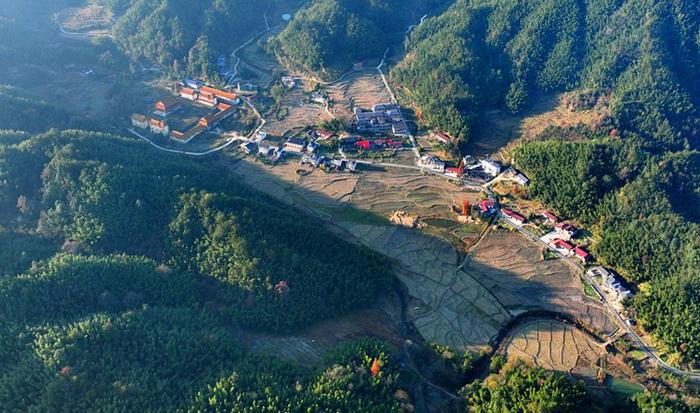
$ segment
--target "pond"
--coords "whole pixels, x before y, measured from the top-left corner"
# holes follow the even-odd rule
[[[636,394],[644,391],[644,388],[638,384],[614,377],[608,375],[605,380],[605,383],[607,387],[615,392],[619,393],[628,397],[634,396]]]

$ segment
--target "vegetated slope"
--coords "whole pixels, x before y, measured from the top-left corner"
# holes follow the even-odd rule
[[[276,332],[296,328],[371,304],[377,295],[388,288],[391,278],[387,263],[368,250],[350,244],[323,230],[318,224],[225,176],[225,171],[176,156],[159,153],[139,141],[105,134],[52,130],[44,134],[3,133],[0,142],[0,244],[3,256],[12,262],[0,264],[0,363],[0,405],[4,411],[244,411],[398,411],[402,403],[393,396],[402,384],[391,349],[372,341],[352,343],[331,357],[318,373],[274,359],[247,354],[233,335],[235,325]],[[375,358],[383,367],[375,376],[369,370]],[[6,257],[6,244],[14,254]]]
[[[444,1],[440,0],[412,0],[408,1],[390,0],[363,0],[359,1],[341,0],[317,0],[310,7],[297,13],[292,21],[281,34],[270,40],[270,48],[284,59],[289,59],[293,63],[327,78],[333,75],[348,70],[353,63],[369,58],[379,58],[387,47],[400,41],[409,26],[416,23],[424,13]]]
[[[216,57],[219,53],[229,52],[242,43],[257,29],[263,26],[263,15],[268,5],[268,1],[226,0],[188,1],[180,0],[99,0],[96,2],[109,8],[117,16],[113,29],[114,39],[128,55],[136,59],[146,59],[159,64],[169,71],[179,72],[186,70],[195,75],[202,75],[214,80],[217,74]]]
[[[341,314],[367,304],[388,287],[391,277],[387,264],[375,254],[339,239],[298,213],[227,178],[223,170],[146,150],[144,143],[108,135],[71,131],[53,131],[0,149],[0,207],[4,211],[15,210],[24,223],[39,222],[35,232],[48,238],[63,241],[65,249],[89,254],[123,252],[165,259],[176,268],[204,275],[224,313],[242,324],[258,329],[278,331],[305,325],[316,320]],[[11,226],[19,219],[6,212],[3,224]]]
[[[595,228],[595,252],[599,261],[617,270],[628,280],[640,283],[638,295],[630,302],[644,328],[653,333],[674,355],[674,361],[695,367],[700,364],[700,347],[695,339],[700,332],[700,298],[696,293],[699,284],[700,226],[697,209],[700,193],[700,153],[693,151],[670,152],[657,154],[645,150],[638,137],[632,136],[613,138],[588,132],[588,140],[573,142],[558,139],[564,132],[550,131],[545,140],[526,143],[516,150],[517,165],[533,180],[528,194],[542,200],[565,216],[573,217]]]
[[[21,129],[31,132],[41,132],[53,127],[65,128],[78,123],[67,113],[45,102],[25,96],[18,89],[8,86],[0,84],[0,120],[0,124],[5,128],[15,130]]]
[[[592,94],[611,94],[606,116],[601,118],[601,124],[612,121],[620,127],[638,133],[654,146],[674,149],[700,146],[700,126],[698,106],[700,102],[700,85],[695,75],[700,67],[700,10],[695,1],[607,0],[581,0],[516,2],[503,0],[487,0],[472,2],[459,0],[443,14],[430,19],[416,29],[406,41],[407,55],[391,72],[392,77],[403,85],[420,109],[425,126],[444,130],[462,139],[468,139],[470,125],[483,107],[505,107],[515,112],[527,107],[533,95],[542,92],[566,91],[581,88]]]

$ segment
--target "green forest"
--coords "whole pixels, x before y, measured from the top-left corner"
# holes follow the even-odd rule
[[[700,152],[692,151],[654,153],[644,149],[639,137],[629,136],[622,139],[592,134],[582,140],[556,139],[568,132],[551,130],[541,140],[529,142],[519,147],[514,155],[517,163],[533,180],[528,195],[542,200],[565,216],[574,218],[594,229],[596,254],[599,261],[615,269],[628,280],[639,283],[639,293],[630,303],[643,327],[654,334],[684,364],[696,367],[700,365],[700,347],[695,339],[700,332],[700,324],[696,316],[700,308],[700,298],[697,293],[700,282],[700,221],[697,210],[700,200]]]
[[[637,133],[651,146],[664,149],[680,149],[700,146],[700,84],[696,76],[700,63],[700,10],[695,1],[608,0],[542,0],[527,2],[488,0],[474,1],[458,0],[444,13],[429,19],[415,29],[406,41],[407,55],[392,70],[391,77],[402,86],[406,96],[418,106],[423,126],[442,130],[466,141],[484,108],[505,108],[513,112],[524,110],[539,94],[568,91],[580,88],[610,97],[609,104],[601,117],[601,127],[613,122],[617,127]]]
[[[261,30],[264,26],[263,16],[268,6],[266,1],[226,0],[189,1],[177,0],[94,0],[93,2],[107,7],[116,17],[113,27],[114,40],[125,53],[133,59],[156,63],[170,73],[177,74],[187,73],[213,81],[219,80],[216,59],[219,54],[227,54],[244,42],[255,32]]]
[[[350,343],[340,355],[331,355],[321,370],[247,353],[237,340],[235,329],[241,327],[268,332],[289,331],[372,304],[377,296],[388,289],[392,278],[386,261],[367,250],[344,242],[305,217],[232,180],[214,166],[151,151],[142,142],[106,134],[73,130],[38,133],[4,132],[0,141],[0,244],[4,258],[0,267],[0,358],[4,367],[0,377],[0,403],[5,411],[286,411],[398,411],[402,402],[392,397],[400,384],[392,350],[377,342]],[[382,374],[372,375],[368,370],[375,357],[383,363]],[[358,391],[346,391],[350,382]]]
[[[319,0],[313,2],[311,6],[297,13],[290,24],[277,36],[270,40],[268,48],[281,59],[327,79],[349,70],[353,63],[361,62],[366,59],[379,59],[387,48],[400,43],[409,25],[416,24],[424,13],[443,2],[442,0],[412,0],[408,1],[390,0]]]

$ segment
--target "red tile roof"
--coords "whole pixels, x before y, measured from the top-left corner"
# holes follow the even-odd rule
[[[559,221],[559,218],[553,214],[547,211],[542,211],[542,215],[549,220],[556,223],[557,222]]]
[[[526,222],[526,218],[508,209],[501,209],[502,213],[507,216],[513,219],[522,223]]]
[[[200,92],[210,94],[220,98],[225,99],[230,101],[234,101],[238,99],[238,96],[232,93],[223,91],[208,86],[204,86],[200,88]]]
[[[479,205],[482,212],[487,212],[491,209],[495,207],[495,200],[491,199],[484,199],[480,201]]]
[[[552,245],[556,248],[564,249],[568,251],[571,251],[575,249],[575,247],[569,243],[561,239],[556,239],[552,241]]]
[[[574,253],[578,256],[584,259],[588,259],[590,256],[591,255],[584,250],[578,247],[577,246],[574,250]]]

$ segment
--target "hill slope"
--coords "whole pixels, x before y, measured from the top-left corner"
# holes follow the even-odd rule
[[[424,114],[423,121],[426,126],[444,130],[464,139],[469,138],[469,124],[479,116],[480,108],[498,106],[518,111],[527,106],[532,95],[542,92],[566,91],[581,88],[600,94],[610,94],[609,107],[605,108],[620,127],[638,133],[654,146],[674,149],[700,146],[700,123],[698,119],[700,100],[700,84],[694,75],[700,67],[700,10],[695,1],[610,0],[583,0],[515,2],[500,0],[458,1],[443,14],[428,20],[414,31],[407,41],[408,55],[392,70],[392,77],[403,85]]]

